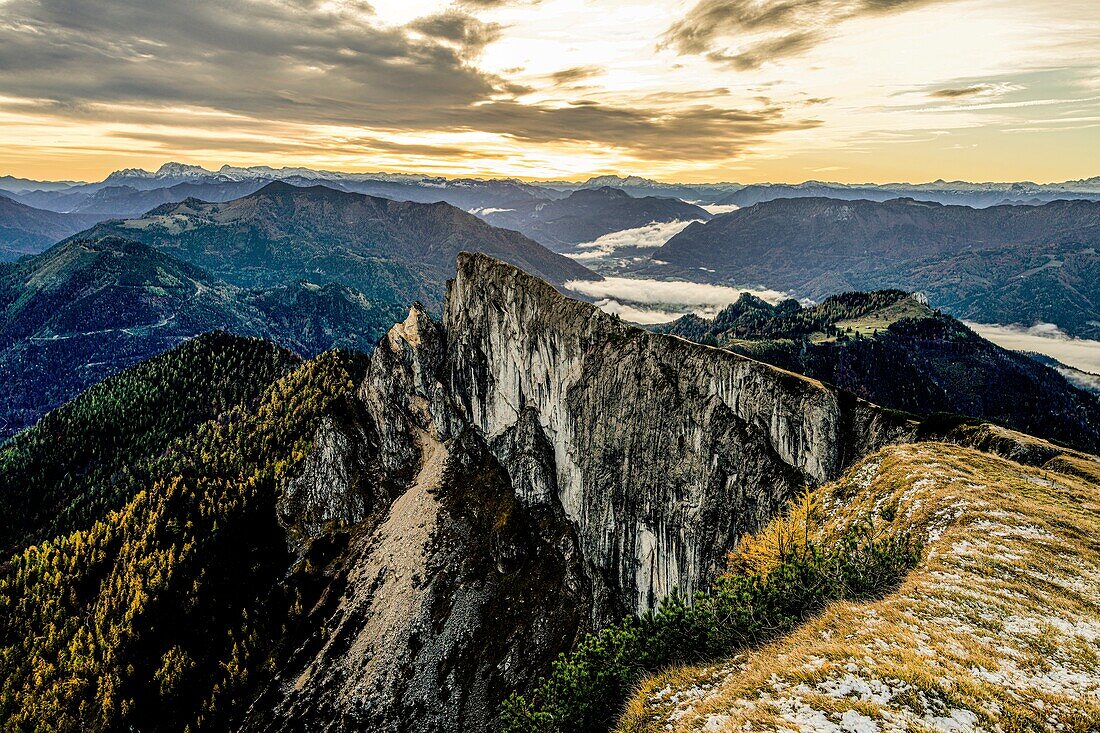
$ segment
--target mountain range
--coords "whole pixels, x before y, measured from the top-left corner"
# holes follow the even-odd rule
[[[138,215],[149,209],[140,207],[150,201],[160,204],[193,196],[207,201],[231,199],[274,181],[284,181],[298,186],[323,185],[341,190],[422,203],[444,201],[464,209],[509,208],[539,199],[557,199],[579,190],[609,187],[620,189],[635,197],[674,197],[690,203],[746,206],[774,199],[812,196],[846,199],[886,200],[906,196],[919,200],[979,207],[1004,204],[1037,204],[1059,199],[1100,199],[1100,177],[1040,185],[1032,182],[988,183],[943,180],[927,183],[845,184],[815,181],[792,184],[743,184],[731,182],[694,184],[662,182],[637,176],[601,175],[581,181],[549,181],[527,182],[510,179],[447,178],[422,174],[388,173],[348,173],[296,167],[288,168],[223,166],[215,171],[170,161],[155,171],[128,169],[115,171],[99,182],[38,181],[0,176],[0,190],[28,205],[58,212],[91,211],[109,218]],[[114,189],[113,193],[95,195],[104,188]],[[150,191],[170,189],[185,187],[152,195]]]
[[[711,216],[706,210],[673,197],[633,197],[622,190],[606,187],[579,189],[560,199],[530,199],[514,202],[509,209],[489,208],[474,211],[493,226],[516,230],[557,251],[573,251],[572,245],[593,241],[602,236],[614,232],[641,227],[648,224],[681,221],[707,220]]]
[[[441,304],[446,280],[452,275],[455,256],[462,250],[487,252],[558,284],[571,279],[595,279],[596,275],[571,259],[554,253],[519,233],[498,229],[447,203],[419,204],[338,191],[322,186],[300,187],[276,181],[253,193],[226,203],[208,203],[192,199],[159,207],[136,219],[101,223],[87,234],[93,237],[111,235],[140,241],[207,270],[241,287],[266,287],[304,278],[319,283],[338,282],[361,291],[373,301],[407,304],[419,300],[436,309]]]
[[[401,312],[417,299],[438,313],[459,250],[487,251],[555,281],[596,278],[589,270],[519,234],[495,228],[450,205],[397,202],[315,186],[306,189],[275,182],[250,195],[225,203],[186,201],[161,207],[138,219],[105,222],[42,253],[0,269],[0,435],[8,436],[107,376],[202,333],[218,329],[241,335],[264,337],[307,357],[337,347],[370,351]]]
[[[799,184],[752,184],[726,194],[716,199],[714,203],[744,207],[781,198],[821,197],[842,200],[860,200],[883,201],[898,198],[905,198],[948,205],[960,205],[978,208],[1010,204],[1023,205],[1036,205],[1058,200],[1100,200],[1100,177],[1050,184],[1037,184],[1028,182],[1006,183],[978,183],[937,181],[925,184],[842,184],[810,181]]]
[[[1095,623],[1098,459],[981,421],[915,417],[876,405],[829,384],[728,351],[636,328],[486,254],[461,254],[438,321],[419,305],[392,327],[370,357],[332,351],[305,362],[264,342],[218,334],[192,340],[98,385],[0,447],[0,539],[16,551],[0,568],[0,714],[18,730],[398,730],[416,733],[661,730],[681,719],[726,721],[750,708],[755,720],[786,726],[805,709],[841,730],[890,718],[918,728],[940,719],[1042,729],[1052,720],[1089,720],[1097,672],[1083,633]],[[784,305],[780,327],[828,315]],[[912,307],[900,293],[867,297],[884,308]],[[1076,693],[1019,670],[1055,671]],[[747,301],[735,321],[747,326],[758,305]],[[767,704],[780,695],[791,708]]]
[[[1095,339],[1100,333],[1100,201],[1059,201],[1040,206],[1000,206],[978,209],[897,199],[884,202],[802,198],[768,201],[688,226],[653,253],[652,272],[666,274],[679,272],[696,279],[745,285],[760,284],[817,299],[845,291],[895,288],[926,293],[931,304],[957,317],[984,323],[1053,323],[1071,335]]]
[[[454,179],[408,174],[346,174],[300,168],[276,169],[267,167],[239,168],[224,166],[219,171],[209,171],[196,166],[168,163],[155,172],[133,169],[116,171],[99,182],[63,186],[18,179],[6,189],[0,184],[0,189],[13,199],[34,207],[57,212],[95,214],[102,219],[134,217],[164,203],[179,202],[191,197],[210,202],[227,201],[253,192],[273,182],[282,182],[300,187],[321,185],[338,190],[420,203],[446,202],[464,209],[508,206],[518,201],[564,195],[552,189],[544,189],[509,179]]]
[[[76,214],[63,214],[32,208],[0,194],[0,262],[14,260],[24,255],[39,253],[56,242],[91,226],[99,220],[95,217]]]

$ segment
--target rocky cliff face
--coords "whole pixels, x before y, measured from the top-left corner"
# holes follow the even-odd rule
[[[577,531],[595,582],[614,604],[642,613],[675,589],[689,594],[707,581],[739,535],[769,519],[795,491],[836,477],[852,458],[902,434],[904,423],[818,382],[725,352],[641,331],[589,305],[562,297],[546,284],[486,257],[460,258],[458,276],[449,290],[444,320],[448,343],[447,380],[464,418],[492,442],[534,433],[551,448],[552,470],[519,498],[529,504],[557,499]],[[510,473],[526,460],[523,451],[497,454]]]
[[[591,306],[569,300],[541,281],[483,255],[461,255],[440,325],[417,306],[379,345],[360,391],[361,413],[322,428],[306,472],[289,487],[280,507],[315,593],[308,632],[249,714],[246,730],[484,730],[509,691],[522,689],[583,631],[621,613],[645,611],[675,589],[687,594],[707,583],[738,536],[770,519],[795,491],[834,478],[856,458],[913,430],[907,422],[824,385],[732,354],[630,327]]]

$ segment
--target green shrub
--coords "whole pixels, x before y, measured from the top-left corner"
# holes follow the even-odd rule
[[[789,631],[830,602],[842,599],[858,600],[879,596],[897,585],[904,573],[919,561],[921,547],[907,534],[879,537],[870,518],[852,528],[828,548],[812,543],[782,549],[778,563],[767,572],[722,575],[710,589],[697,593],[690,603],[679,594],[666,598],[657,610],[639,618],[631,617],[583,638],[571,653],[557,658],[548,676],[540,680],[528,698],[514,693],[502,706],[502,727],[505,733],[584,733],[607,730],[615,723],[626,697],[643,677],[671,665],[693,663],[727,657],[737,650],[761,643]]]

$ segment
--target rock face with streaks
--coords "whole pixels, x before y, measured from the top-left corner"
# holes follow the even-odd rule
[[[495,445],[534,434],[550,449],[542,460],[547,474],[519,493],[522,501],[539,502],[554,494],[578,533],[593,579],[616,605],[641,613],[675,589],[689,593],[707,581],[739,535],[763,524],[796,490],[834,478],[855,458],[906,433],[906,422],[825,385],[727,352],[645,332],[585,304],[565,298],[540,281],[487,257],[470,255],[459,259],[458,276],[449,290],[444,320],[448,343],[447,366],[449,387],[464,417]],[[531,449],[496,451],[509,473],[529,474]]]
[[[674,590],[688,594],[708,583],[739,536],[769,520],[795,492],[838,476],[856,457],[913,432],[908,421],[820,383],[726,352],[633,328],[587,304],[570,300],[534,277],[484,255],[462,255],[439,324],[417,306],[379,345],[359,394],[358,412],[342,423],[322,426],[304,473],[288,486],[279,511],[301,553],[301,586],[314,589],[306,630],[249,713],[245,730],[374,730],[449,731],[490,729],[499,704],[513,690],[524,691],[580,633],[624,613],[646,611]]]

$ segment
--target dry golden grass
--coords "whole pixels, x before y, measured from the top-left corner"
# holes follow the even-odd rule
[[[1100,462],[1080,454],[1056,454],[1040,467],[1030,467],[970,448],[942,443],[920,443],[886,448],[857,465],[842,480],[807,494],[757,536],[744,540],[730,558],[733,569],[765,569],[775,562],[780,545],[836,537],[850,524],[871,515],[880,533],[909,531],[925,542],[922,562],[890,596],[872,603],[836,603],[784,639],[723,664],[672,670],[645,681],[624,715],[621,731],[792,731],[871,733],[875,731],[1100,731]]]

